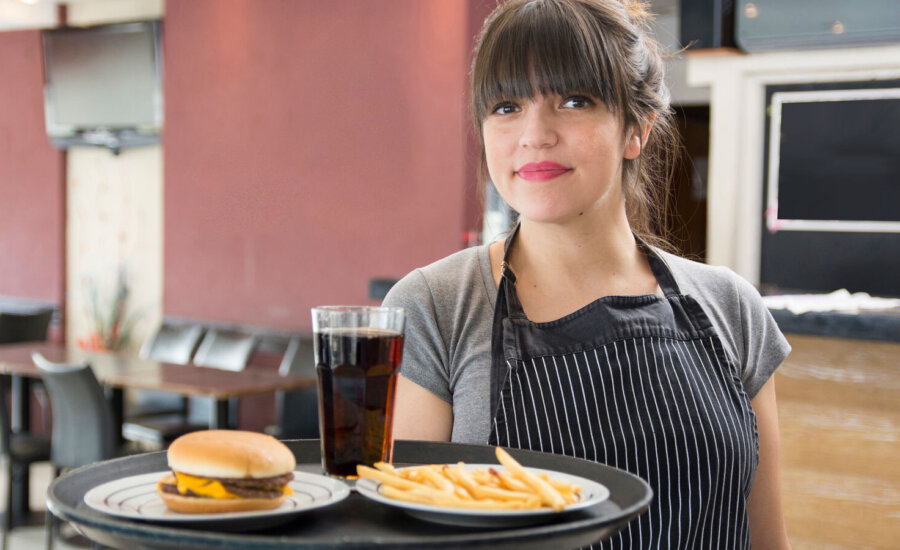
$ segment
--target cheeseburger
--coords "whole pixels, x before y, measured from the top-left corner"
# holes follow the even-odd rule
[[[227,430],[210,430],[189,433],[178,438],[170,445],[167,454],[168,466],[173,471],[158,483],[157,492],[168,508],[181,513],[212,513],[270,509],[278,507],[292,491],[287,484],[294,478],[295,456],[286,446],[271,436],[254,432]]]

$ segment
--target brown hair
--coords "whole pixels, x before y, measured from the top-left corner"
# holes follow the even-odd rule
[[[679,144],[673,125],[668,90],[664,82],[664,67],[657,43],[648,36],[647,27],[650,16],[643,2],[627,0],[510,0],[494,10],[486,20],[479,38],[472,67],[472,113],[475,132],[482,146],[480,180],[487,181],[482,124],[492,107],[501,99],[534,97],[537,93],[565,95],[574,92],[585,93],[600,100],[610,111],[622,116],[626,131],[657,116],[648,140],[637,160],[623,159],[623,188],[627,216],[632,229],[638,236],[654,245],[667,246],[660,234],[666,227],[668,192]]]

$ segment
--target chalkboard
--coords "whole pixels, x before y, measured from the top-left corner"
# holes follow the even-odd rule
[[[765,163],[767,167],[764,188],[766,215],[762,238],[760,282],[765,286],[804,291],[830,291],[840,288],[891,296],[900,295],[900,131],[900,80],[829,83],[767,87]]]

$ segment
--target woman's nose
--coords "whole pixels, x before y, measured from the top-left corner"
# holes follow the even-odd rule
[[[558,140],[557,131],[552,114],[544,105],[534,104],[525,109],[522,118],[522,125],[520,137],[520,146],[527,148],[538,149],[552,146],[556,144]]]

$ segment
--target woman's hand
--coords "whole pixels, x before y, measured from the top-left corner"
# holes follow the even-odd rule
[[[776,401],[774,374],[752,400],[751,404],[756,415],[759,438],[759,463],[749,501],[749,514],[751,537],[753,547],[765,550],[782,550],[790,548],[783,516],[781,492],[780,457],[779,428]]]
[[[398,374],[393,422],[393,439],[423,440],[436,441],[450,441],[453,419],[452,405],[424,388]]]

